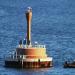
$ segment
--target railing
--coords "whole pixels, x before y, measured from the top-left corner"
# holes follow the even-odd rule
[[[26,55],[14,55],[16,54],[12,55],[14,54],[10,54],[4,57],[6,60],[18,59],[25,59],[26,57]]]
[[[44,45],[18,45],[19,48],[46,48],[46,46]]]
[[[33,61],[31,60],[36,61],[37,60],[38,62],[38,58],[36,59],[31,59],[33,58],[29,59],[26,59],[27,55],[16,55],[18,56],[14,55],[10,55],[4,59],[11,61],[9,60],[13,61],[14,60],[18,61],[16,60],[28,60]],[[47,61],[45,60],[49,61],[52,61],[52,57],[49,57],[45,58],[41,58],[40,61]]]

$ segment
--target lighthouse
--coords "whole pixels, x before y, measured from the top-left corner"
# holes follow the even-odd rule
[[[27,45],[30,45],[31,43],[31,26],[32,14],[32,8],[30,7],[29,6],[27,12],[26,10],[26,14],[27,26]]]
[[[32,14],[32,8],[30,7],[27,8],[29,9],[25,12],[27,23],[27,34],[26,43],[25,44],[21,42],[23,41],[21,39],[20,42],[18,46],[14,52],[14,54],[12,54],[7,58],[5,60],[5,66],[8,67],[24,68],[46,68],[51,67],[54,65],[52,64],[53,60],[52,57],[49,57],[46,52],[46,46],[45,45],[41,45],[36,43],[32,44],[31,37],[31,28]]]

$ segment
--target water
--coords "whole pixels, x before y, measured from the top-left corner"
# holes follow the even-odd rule
[[[63,64],[65,60],[71,60],[75,59],[75,1],[73,0],[39,0],[0,0],[0,75],[75,75],[75,70],[73,69],[65,69],[63,68]],[[33,10],[32,28],[32,40],[34,41],[38,41],[40,43],[46,44],[47,48],[47,53],[48,55],[53,57],[53,61],[54,67],[52,68],[45,69],[29,70],[21,69],[23,70],[5,68],[3,67],[4,63],[4,56],[10,51],[14,50],[16,46],[17,45],[19,40],[24,38],[26,34],[26,21],[25,14],[26,8],[29,6],[31,6]]]

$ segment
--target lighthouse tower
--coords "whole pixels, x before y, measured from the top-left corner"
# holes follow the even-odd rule
[[[27,26],[27,35],[26,44],[23,44],[21,40],[18,47],[17,46],[15,53],[14,51],[14,55],[10,55],[12,56],[8,58],[10,59],[6,59],[5,62],[5,66],[9,67],[13,67],[28,68],[45,68],[52,67],[52,57],[48,57],[47,53],[46,52],[46,46],[45,45],[35,44],[34,45],[30,42],[32,42],[31,39],[31,27],[32,13],[32,9],[33,8],[29,7],[25,14],[26,14]]]
[[[28,11],[27,9],[26,14],[27,26],[27,45],[31,45],[31,25],[32,15],[32,11],[31,7],[28,7]]]

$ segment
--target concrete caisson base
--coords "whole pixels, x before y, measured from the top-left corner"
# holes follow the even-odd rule
[[[5,67],[9,67],[18,68],[47,68],[52,67],[52,61],[46,61],[42,62],[44,61],[40,62],[28,62],[22,61],[24,62],[20,61],[5,61]]]

